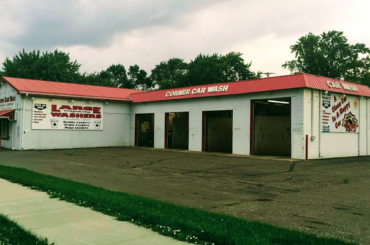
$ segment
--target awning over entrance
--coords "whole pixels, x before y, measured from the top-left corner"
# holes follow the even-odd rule
[[[13,109],[11,110],[4,110],[0,111],[0,119],[4,119],[13,120],[14,118],[14,112],[15,110]]]

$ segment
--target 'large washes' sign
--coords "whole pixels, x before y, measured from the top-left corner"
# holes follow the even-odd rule
[[[103,130],[103,103],[99,102],[84,103],[78,102],[71,103],[67,100],[52,101],[45,99],[34,99],[32,112],[32,129],[66,130]]]
[[[341,94],[331,93],[326,94],[322,93],[321,98],[321,106],[320,104],[321,112],[321,122],[322,132],[359,132],[359,124],[358,120],[359,116],[359,99],[355,96],[349,96]]]

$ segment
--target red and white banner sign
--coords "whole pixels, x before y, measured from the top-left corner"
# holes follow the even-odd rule
[[[32,113],[32,129],[66,130],[103,130],[103,102],[96,102],[86,103],[76,102],[72,103],[67,100],[59,100],[51,101],[47,99],[34,99]]]
[[[358,120],[359,116],[359,101],[356,96],[342,95],[344,94],[328,93],[326,94],[322,91],[321,98],[321,103],[320,107],[321,115],[321,128],[322,132],[359,132],[359,124]]]

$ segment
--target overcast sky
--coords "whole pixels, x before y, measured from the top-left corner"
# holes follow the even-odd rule
[[[137,64],[148,72],[161,62],[174,57],[181,58],[188,62],[199,54],[226,53],[233,51],[241,52],[245,61],[252,62],[252,71],[274,72],[278,75],[290,74],[280,66],[286,61],[293,59],[289,46],[296,42],[298,38],[311,32],[317,35],[330,30],[343,31],[350,43],[364,43],[370,48],[369,15],[370,1],[362,0],[345,1],[341,0],[181,0],[30,0],[0,0],[0,58],[1,64],[6,57],[12,57],[24,48],[28,52],[33,50],[48,51],[57,49],[70,53],[71,58],[81,64],[81,72],[101,71],[112,64],[122,64],[127,68],[131,65]]]

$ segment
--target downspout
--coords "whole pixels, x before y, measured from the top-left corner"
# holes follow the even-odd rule
[[[318,141],[319,151],[318,149],[319,157],[320,158],[322,158],[321,153],[321,134],[322,130],[321,125],[321,112],[322,114],[320,107],[322,103],[322,92],[324,92],[320,90],[319,93],[319,128]]]
[[[14,150],[14,136],[16,129],[16,121],[12,123],[12,150]],[[13,116],[14,118],[12,119],[16,119],[16,112],[14,112]]]
[[[20,137],[21,143],[21,151],[23,151],[24,137],[24,125],[25,109],[25,102],[26,98],[28,95],[28,93],[26,93],[26,96],[22,98],[21,96],[22,102],[22,127],[20,131],[21,131],[20,135],[21,139]]]
[[[314,116],[314,89],[311,89],[311,131],[310,140],[311,142],[315,140],[314,131],[314,121],[315,123]],[[308,145],[308,140],[307,143]],[[307,148],[308,150],[308,147]]]
[[[362,129],[358,134],[358,156],[362,155],[361,154],[361,137]],[[360,96],[359,101],[359,106],[358,104],[359,110],[359,120],[362,125],[361,121],[362,117],[361,112],[361,102],[362,100]]]

